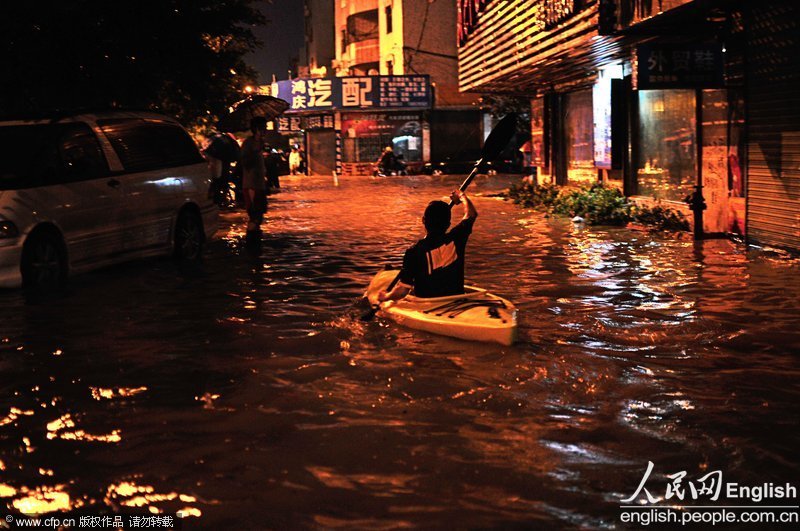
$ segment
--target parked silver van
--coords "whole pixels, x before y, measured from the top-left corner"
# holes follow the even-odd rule
[[[203,243],[216,231],[218,210],[209,197],[210,174],[209,169],[193,140],[179,123],[169,117],[147,112],[105,112],[30,120],[0,120],[0,287],[26,287],[48,290],[64,285],[68,275],[136,258],[171,253],[183,260],[197,260],[201,255]]]

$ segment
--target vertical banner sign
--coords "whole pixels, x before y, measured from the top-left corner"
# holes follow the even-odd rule
[[[544,133],[544,97],[531,99],[531,165],[540,168],[544,167],[546,163],[545,158]]]
[[[336,152],[335,157],[335,171],[337,175],[341,175],[343,167],[342,162],[342,136],[341,131],[337,130],[336,133],[336,143],[335,148]]]
[[[612,169],[613,160],[612,145],[612,99],[611,94],[612,88],[612,79],[609,77],[600,77],[593,88],[593,111],[594,129],[593,133],[594,145],[594,160],[596,168],[608,169]]]
[[[703,215],[703,231],[709,233],[721,233],[730,231],[728,219],[729,210],[728,175],[727,95],[725,90],[703,90],[702,95],[702,173],[703,195],[708,208]]]

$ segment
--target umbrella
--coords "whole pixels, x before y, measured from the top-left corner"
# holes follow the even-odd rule
[[[238,144],[233,137],[226,133],[216,133],[210,137],[209,141],[203,151],[210,156],[224,162],[233,162],[238,160],[240,149]]]
[[[218,129],[222,131],[231,132],[244,131],[249,130],[251,119],[255,117],[263,117],[268,120],[272,120],[289,108],[289,103],[284,100],[275,97],[264,95],[249,95],[249,96],[233,105],[228,114],[220,118],[218,125]]]

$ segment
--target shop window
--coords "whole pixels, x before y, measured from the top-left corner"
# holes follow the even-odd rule
[[[343,129],[345,136],[343,140],[343,161],[350,163],[356,162],[367,163],[372,163],[376,162],[386,147],[392,147],[395,154],[406,162],[417,162],[422,160],[422,148],[421,123],[418,115],[400,115],[366,114],[353,117],[348,116],[343,119]]]
[[[597,171],[594,164],[593,132],[593,105],[592,90],[566,94],[565,99],[565,114],[564,127],[568,182],[575,183],[597,181]]]
[[[636,164],[636,173],[638,185],[638,194],[666,200],[681,201],[692,192],[697,180],[696,111],[695,91],[689,90],[646,90],[638,92],[639,114],[638,142],[639,146]]]

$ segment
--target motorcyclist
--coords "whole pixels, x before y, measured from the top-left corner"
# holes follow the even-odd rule
[[[385,175],[389,175],[395,172],[401,171],[403,168],[400,162],[390,146],[387,146],[384,150],[377,162],[378,173]]]

